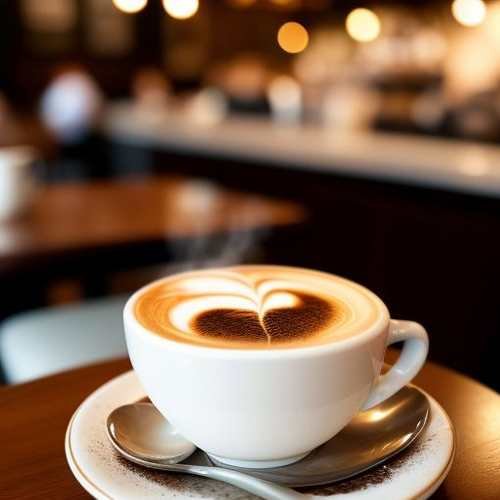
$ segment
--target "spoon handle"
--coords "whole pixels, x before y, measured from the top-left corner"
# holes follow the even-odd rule
[[[255,478],[247,474],[219,467],[205,467],[192,466],[188,469],[192,473],[231,484],[241,489],[267,500],[304,500],[307,496],[287,487],[281,486],[271,482]]]

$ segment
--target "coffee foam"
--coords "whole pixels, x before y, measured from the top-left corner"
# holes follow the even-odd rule
[[[300,269],[272,266],[239,266],[230,268],[196,271],[177,275],[153,284],[140,294],[135,304],[135,316],[145,328],[161,336],[184,343],[224,348],[273,349],[299,347],[326,343],[346,338],[363,331],[374,322],[380,313],[378,305],[366,290],[344,279],[331,275]]]

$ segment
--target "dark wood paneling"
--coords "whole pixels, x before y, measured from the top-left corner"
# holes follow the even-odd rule
[[[291,264],[320,269],[342,275],[364,284],[383,298],[394,317],[417,320],[428,328],[431,338],[431,358],[477,377],[492,386],[500,389],[500,377],[494,367],[494,358],[500,347],[500,295],[497,290],[500,274],[500,200],[439,190],[398,185],[309,171],[233,162],[217,159],[158,154],[155,162],[159,170],[180,172],[212,178],[226,185],[296,200],[305,205],[312,218],[293,246],[273,255],[277,263],[284,259]]]

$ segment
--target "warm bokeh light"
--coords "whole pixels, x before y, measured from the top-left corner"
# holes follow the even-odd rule
[[[355,40],[359,42],[369,42],[374,40],[379,36],[381,29],[381,24],[377,15],[369,9],[363,8],[356,8],[348,14],[346,21],[346,29],[349,35]]]
[[[195,15],[199,8],[199,0],[163,0],[163,5],[166,12],[172,17],[176,19],[187,19]]]
[[[300,53],[307,47],[309,40],[309,36],[307,31],[300,23],[294,22],[287,22],[281,26],[278,32],[277,39],[280,46],[283,50],[289,53]]]
[[[487,13],[484,26],[485,32],[495,45],[496,47],[500,49],[500,0],[496,1],[488,4]]]
[[[113,4],[114,4],[116,8],[123,12],[128,13],[136,13],[142,10],[147,4],[147,0],[113,0]]]
[[[228,3],[232,6],[238,8],[244,8],[249,7],[256,3],[256,0],[227,0]]]
[[[271,3],[279,7],[295,8],[299,6],[300,5],[298,0],[270,0]]]
[[[486,14],[486,7],[483,0],[454,0],[452,6],[452,13],[455,19],[461,24],[465,26],[471,27],[479,25],[484,21]]]
[[[461,30],[461,34],[451,39],[447,51],[447,55],[443,67],[445,90],[447,98],[455,102],[459,102],[494,88],[497,84],[500,71],[500,61],[496,44],[489,42],[488,37],[479,30]]]

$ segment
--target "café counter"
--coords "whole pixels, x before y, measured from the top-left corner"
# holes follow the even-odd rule
[[[323,173],[450,190],[468,193],[500,197],[500,147],[486,144],[380,132],[343,132],[316,125],[289,126],[276,124],[267,118],[233,116],[220,121],[192,116],[176,109],[168,110],[144,110],[127,103],[121,103],[110,106],[103,122],[103,129],[106,136],[117,142],[183,154],[195,154],[238,161],[251,161],[255,166],[268,165],[304,171],[318,171]]]

